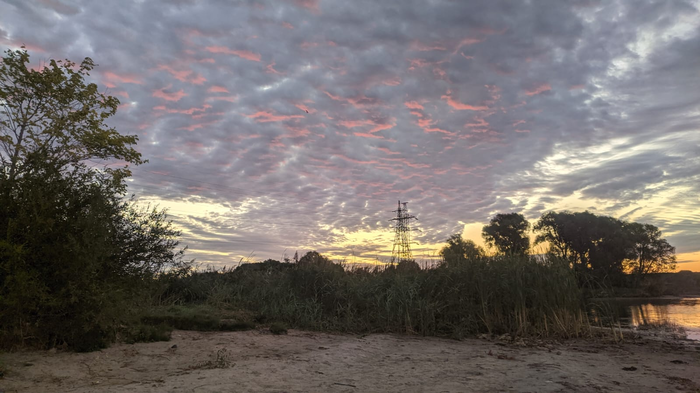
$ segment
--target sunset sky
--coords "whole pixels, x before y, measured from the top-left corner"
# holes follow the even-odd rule
[[[13,50],[25,44],[36,67],[51,58],[92,59],[100,66],[90,75],[102,90],[121,99],[119,112],[110,122],[122,133],[139,135],[138,149],[151,162],[135,168],[129,186],[139,201],[166,207],[183,232],[182,243],[189,246],[188,256],[206,264],[231,265],[252,254],[256,261],[315,250],[341,260],[388,259],[393,238],[390,220],[398,200],[407,201],[411,213],[417,216],[414,254],[419,260],[432,254],[450,234],[459,233],[481,243],[480,230],[496,212],[520,212],[533,223],[547,210],[588,211],[658,226],[678,252],[679,268],[700,271],[700,1],[601,0],[551,1],[343,1],[317,0],[259,1],[136,0],[132,1],[0,0],[0,47]]]

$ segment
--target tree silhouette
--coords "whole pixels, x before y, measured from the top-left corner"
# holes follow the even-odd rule
[[[446,244],[440,251],[440,256],[442,256],[444,261],[448,266],[465,261],[479,258],[484,256],[484,251],[481,247],[477,245],[471,240],[466,240],[462,238],[461,234],[453,234],[447,239]]]
[[[637,280],[650,273],[655,273],[675,270],[676,265],[675,248],[668,243],[666,239],[661,238],[661,232],[656,226],[648,224],[630,223],[625,226],[633,243],[632,258],[628,259],[625,265],[628,271],[637,275]]]
[[[530,225],[523,215],[516,213],[509,213],[505,214],[498,214],[490,220],[490,224],[483,227],[482,234],[487,244],[491,247],[496,247],[500,252],[504,254],[527,255],[529,250],[529,237],[526,235]]]

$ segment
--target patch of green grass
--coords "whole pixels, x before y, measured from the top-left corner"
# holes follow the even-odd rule
[[[173,306],[165,308],[157,308],[150,311],[141,318],[142,324],[153,325],[163,325],[171,327],[173,329],[203,331],[228,331],[249,330],[255,328],[255,325],[249,317],[244,313],[227,310],[218,309],[210,306],[202,305],[189,305],[185,306]]]

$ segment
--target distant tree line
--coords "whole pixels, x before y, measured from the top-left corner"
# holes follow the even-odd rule
[[[675,270],[675,248],[664,239],[660,230],[654,225],[623,221],[612,217],[598,215],[588,212],[551,212],[544,213],[532,228],[523,215],[516,213],[496,214],[482,230],[482,235],[487,245],[499,254],[514,255],[528,255],[531,249],[529,236],[530,228],[534,230],[535,238],[534,245],[548,244],[547,255],[565,259],[576,272],[591,274],[599,278],[614,280],[618,279],[625,273],[633,274],[637,280],[648,274]],[[459,233],[448,238],[440,253],[446,261],[467,260],[484,256],[486,252],[470,240],[463,239]]]

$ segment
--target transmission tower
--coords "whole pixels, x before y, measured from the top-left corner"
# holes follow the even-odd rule
[[[410,227],[410,220],[417,219],[415,216],[409,215],[407,205],[408,202],[402,202],[398,201],[398,209],[394,211],[398,214],[390,221],[395,221],[395,237],[393,245],[391,263],[399,263],[403,261],[413,261],[413,259],[410,247],[411,242],[410,237],[411,228]]]

